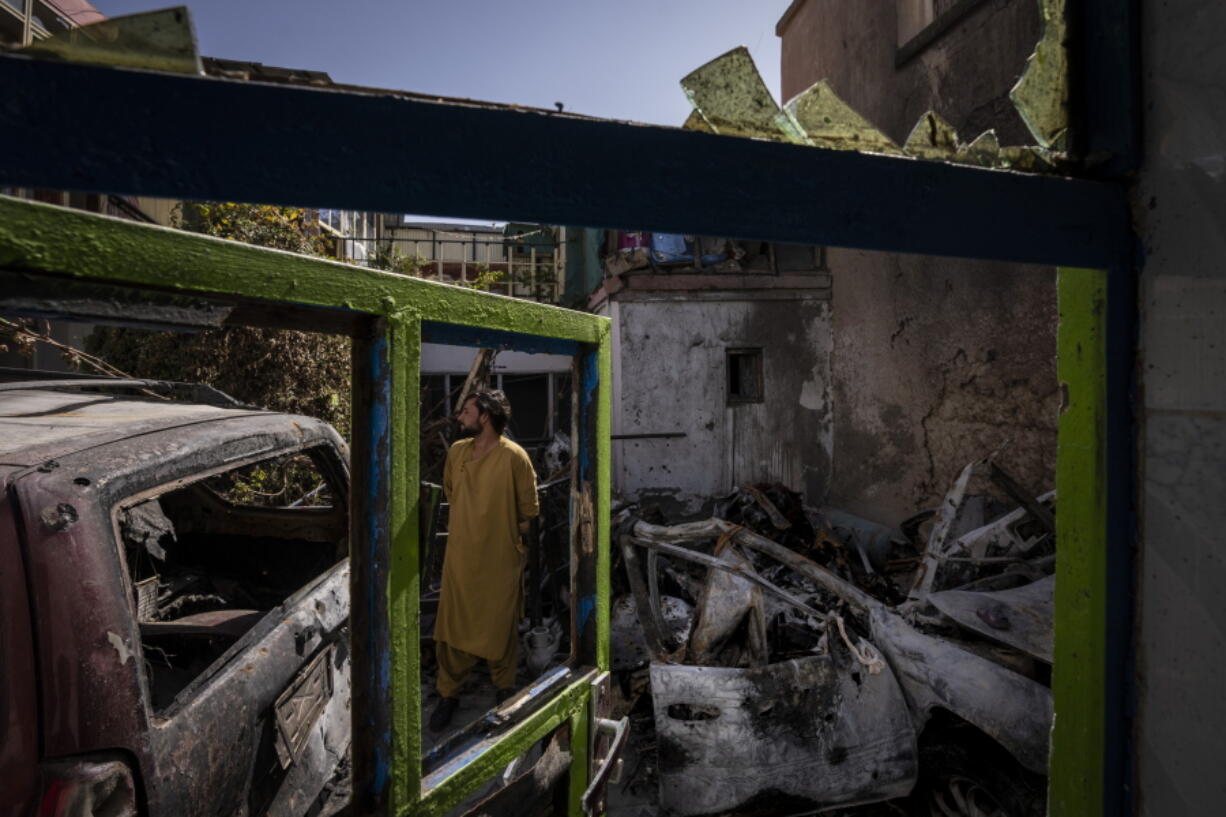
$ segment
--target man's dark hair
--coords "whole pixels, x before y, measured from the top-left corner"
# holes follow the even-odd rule
[[[502,434],[511,415],[511,407],[503,391],[496,389],[492,390],[478,390],[468,396],[465,401],[475,400],[479,413],[484,414],[489,417],[492,426],[498,434]]]

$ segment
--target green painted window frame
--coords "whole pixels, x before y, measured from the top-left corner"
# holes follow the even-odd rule
[[[1056,470],[1057,513],[1056,522],[1057,551],[1055,601],[1055,631],[1052,688],[1055,717],[1049,758],[1048,813],[1054,817],[1103,814],[1106,778],[1108,656],[1107,649],[1109,579],[1107,410],[1108,404],[1108,291],[1111,276],[1121,272],[1098,269],[1060,267],[1057,271],[1057,377],[1061,391]]]
[[[609,666],[610,323],[607,318],[443,284],[0,195],[0,281],[7,274],[35,275],[261,302],[286,312],[295,308],[340,310],[374,328],[373,337],[355,338],[355,361],[377,346],[388,371],[392,397],[385,417],[391,467],[386,514],[390,561],[385,592],[391,642],[389,673],[391,733],[389,814],[441,815],[468,796],[505,764],[562,725],[571,728],[570,813],[580,815],[579,799],[587,780],[587,743],[591,680]],[[418,391],[423,320],[575,342],[595,357],[597,373],[593,406],[591,489],[595,537],[594,594],[595,661],[540,709],[513,727],[472,761],[427,792],[422,791],[418,556]],[[362,425],[355,411],[355,455]],[[355,382],[355,406],[362,404],[361,385]],[[354,592],[351,610],[361,597]]]

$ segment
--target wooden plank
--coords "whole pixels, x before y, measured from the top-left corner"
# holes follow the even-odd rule
[[[1114,185],[746,139],[487,105],[446,103],[387,93],[301,87],[50,62],[0,54],[0,85],[9,90],[0,117],[7,148],[0,155],[0,184],[71,190],[516,220],[606,228],[635,229],[1035,263],[1107,266],[1117,259],[1127,215],[1124,190]],[[235,121],[243,122],[243,150],[233,150]],[[149,140],[150,133],[174,133],[174,138]]]

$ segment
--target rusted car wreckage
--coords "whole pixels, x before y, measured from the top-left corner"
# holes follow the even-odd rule
[[[202,386],[108,379],[31,380],[0,383],[4,548],[3,596],[10,625],[28,615],[30,639],[5,639],[5,664],[38,666],[38,674],[8,673],[2,689],[9,709],[26,712],[17,736],[69,761],[29,769],[30,796],[56,791],[63,802],[107,803],[133,814],[139,785],[152,813],[324,814],[346,802],[350,717],[346,540],[347,450],[333,428],[317,420],[256,410]],[[990,458],[967,465],[938,509],[889,528],[838,511],[813,512],[782,486],[745,486],[719,505],[716,518],[676,525],[651,524],[624,510],[614,523],[628,591],[612,605],[612,662],[623,681],[647,667],[661,809],[666,814],[772,813],[863,804],[919,793],[941,806],[1002,806],[1011,814],[1041,813],[1051,719],[1052,597],[1054,586],[1054,492],[1032,499]],[[240,490],[245,472],[295,465],[300,489],[270,501]],[[1011,511],[970,489],[983,475],[1020,504]],[[39,698],[92,702],[52,712],[33,705]],[[192,403],[120,395],[135,388],[192,399]]]
[[[0,368],[0,597],[4,602],[3,666],[16,669],[0,681],[0,706],[17,716],[0,746],[12,784],[0,799],[0,812],[62,816],[246,814],[327,817],[351,805],[352,693],[349,633],[350,583],[348,530],[349,450],[335,430],[324,421],[247,406],[206,385]],[[437,742],[424,759],[428,773],[540,707],[543,694],[565,682],[571,672],[557,661],[558,638],[552,638],[544,662],[527,650],[532,687]],[[555,738],[519,757],[480,795],[508,814],[553,792],[570,759]],[[548,519],[566,518],[557,502],[558,479],[540,485]],[[555,470],[570,472],[569,447],[558,443],[552,457],[567,460]],[[555,524],[538,538],[560,548]],[[541,621],[540,592],[533,596],[532,622]],[[478,353],[474,370],[493,359],[488,350]]]
[[[347,801],[350,738],[349,575],[347,531],[348,447],[324,421],[246,407],[207,387],[110,379],[31,380],[30,372],[7,372],[0,381],[0,590],[4,611],[0,658],[10,670],[0,674],[0,708],[14,714],[2,746],[21,772],[6,762],[6,802],[37,804],[39,814],[318,814]],[[297,496],[255,497],[237,490],[252,468],[293,470],[307,488]],[[175,392],[196,402],[150,399]]]
[[[655,733],[659,806],[666,815],[799,813],[910,796],[923,814],[1042,814],[1053,708],[1050,681],[1053,656],[1054,492],[1031,498],[991,457],[966,465],[939,507],[889,528],[845,513],[807,509],[783,486],[745,486],[718,506],[714,518],[675,525],[650,524],[624,509],[614,524],[629,590],[613,602],[613,669],[621,672],[625,690],[648,663],[652,718],[635,726]],[[1017,507],[971,489],[989,481]]]

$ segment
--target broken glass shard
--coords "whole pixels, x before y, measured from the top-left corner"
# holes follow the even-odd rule
[[[985,166],[995,166],[998,160],[1000,152],[999,140],[994,130],[988,130],[981,134],[968,144],[960,147],[955,157],[955,161]]]
[[[714,133],[779,140],[786,137],[775,121],[779,108],[758,71],[747,49],[743,46],[734,49],[707,63],[689,74],[681,80],[682,87],[695,109]]]
[[[61,32],[27,46],[21,52],[35,56],[77,63],[199,74],[202,70],[189,10],[185,6],[118,17]]]
[[[1059,151],[1067,149],[1068,116],[1068,56],[1066,44],[1067,28],[1065,13],[1065,0],[1038,0],[1043,24],[1043,34],[1034,52],[1028,59],[1024,73],[1010,92],[1010,98],[1034,138],[1042,147]]]
[[[902,151],[897,144],[837,96],[827,81],[823,79],[792,99],[785,107],[785,115],[801,133],[806,143],[820,147],[844,150],[857,150],[900,155]]]
[[[933,159],[950,159],[956,153],[959,144],[957,134],[954,128],[936,112],[930,110],[923,115],[911,131],[904,146],[905,152],[918,158]]]
[[[1006,146],[1000,148],[999,165],[1005,168],[1028,172],[1051,172],[1054,168],[1053,157],[1045,149],[1029,146]]]
[[[709,133],[716,133],[716,131],[711,127],[697,110],[693,110],[682,125],[683,129]]]

